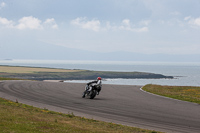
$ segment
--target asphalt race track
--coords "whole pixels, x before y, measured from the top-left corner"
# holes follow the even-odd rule
[[[196,133],[200,133],[200,105],[192,103],[170,99],[154,95],[149,94],[140,90],[141,86],[115,85],[103,85],[102,91],[101,91],[99,96],[92,100],[87,98],[81,98],[81,96],[85,86],[85,84],[72,83],[52,82],[30,81],[2,81],[0,84],[0,97],[13,100],[18,100],[18,102],[27,104],[42,108],[45,108],[59,112],[68,113],[72,112],[76,115],[116,123],[137,127],[159,131],[167,132]]]

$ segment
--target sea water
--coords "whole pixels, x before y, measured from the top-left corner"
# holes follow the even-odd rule
[[[85,61],[53,60],[0,60],[0,65],[20,66],[41,67],[55,68],[72,69],[96,70],[101,71],[112,71],[131,72],[135,71],[142,72],[147,72],[166,75],[167,76],[174,76],[174,79],[103,79],[103,84],[109,84],[130,85],[137,85],[154,84],[167,85],[188,86],[200,86],[200,63],[188,62],[178,62],[180,63],[174,62],[144,62],[112,61]],[[84,83],[89,82],[86,80],[72,80],[66,82],[79,82]]]

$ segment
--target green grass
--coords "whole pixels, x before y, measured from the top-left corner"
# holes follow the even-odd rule
[[[0,80],[22,80],[24,79],[12,78],[0,77]]]
[[[33,73],[46,72],[77,72],[82,70],[78,70],[64,69],[60,69],[50,68],[34,67],[28,67],[12,66],[0,66],[0,72],[3,73],[9,73],[22,74],[26,74],[30,73],[29,74]]]
[[[46,109],[41,109],[31,106],[23,104],[17,102],[13,102],[2,98],[0,98],[0,129],[1,133],[31,133],[46,132],[55,133],[53,132],[62,133],[68,132],[79,133],[113,133],[120,133],[124,132],[139,133],[157,133],[154,131],[146,130],[137,128],[120,125],[112,123],[108,123],[91,119],[87,119],[83,117],[78,117],[73,114],[65,114],[57,112],[50,111]]]
[[[149,92],[160,95],[172,98],[181,100],[186,101],[192,102],[200,104],[200,87],[184,86],[165,86],[157,85],[147,84],[149,85],[145,85],[142,89],[148,92]]]

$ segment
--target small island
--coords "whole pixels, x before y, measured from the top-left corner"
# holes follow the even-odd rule
[[[6,66],[0,66],[0,77],[9,78],[27,79],[30,80],[40,80],[38,81],[47,80],[92,80],[97,78],[95,77],[101,77],[105,79],[107,78],[112,79],[118,78],[131,79],[157,79],[166,78],[171,79],[175,77],[171,76],[167,76],[160,74],[151,73],[141,72],[125,72],[105,71],[95,71],[87,70],[67,69],[57,69],[51,68],[31,67],[26,67]]]

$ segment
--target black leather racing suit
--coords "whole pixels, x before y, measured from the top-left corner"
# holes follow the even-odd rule
[[[86,90],[88,90],[90,85],[93,84],[97,84],[95,86],[97,90],[97,93],[98,95],[101,90],[102,85],[101,80],[96,80],[88,83],[87,82],[87,86]]]

